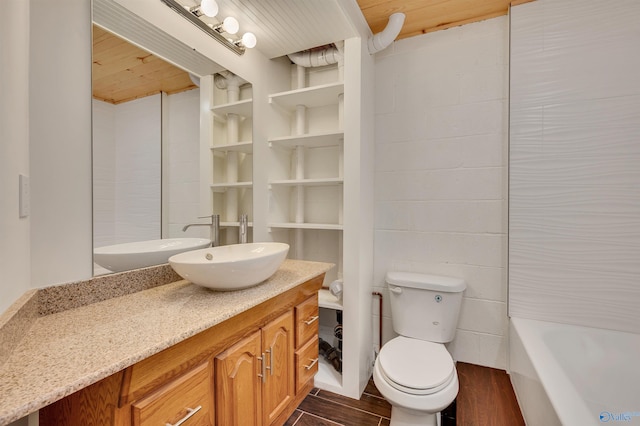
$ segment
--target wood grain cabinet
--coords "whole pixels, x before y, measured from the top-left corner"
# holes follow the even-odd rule
[[[318,359],[317,293],[325,277],[321,275],[229,319],[54,403],[40,410],[40,426],[86,425],[131,426],[179,425],[188,426],[282,426],[312,388]]]
[[[212,371],[209,362],[205,362],[177,379],[169,383],[150,395],[132,404],[132,425],[139,426],[175,425],[194,426],[209,426],[214,424],[213,398],[212,387]]]
[[[218,408],[217,419],[219,425],[240,426],[268,426],[274,423],[295,398],[293,357],[294,353],[294,330],[293,311],[289,310],[256,332],[242,340],[215,358],[216,380],[216,391]]]

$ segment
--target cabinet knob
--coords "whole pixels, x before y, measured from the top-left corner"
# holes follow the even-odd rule
[[[200,410],[201,410],[202,406],[198,406],[195,408],[187,408],[187,414],[177,422],[175,424],[167,423],[166,422],[165,426],[180,426]]]

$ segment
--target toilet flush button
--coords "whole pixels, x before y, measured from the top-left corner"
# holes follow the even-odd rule
[[[435,297],[435,301],[438,303],[440,303],[442,300],[442,296],[440,295],[436,295]]]

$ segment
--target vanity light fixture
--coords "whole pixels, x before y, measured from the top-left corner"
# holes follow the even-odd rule
[[[161,0],[164,4],[195,25],[223,45],[239,55],[243,55],[246,49],[255,47],[257,41],[254,34],[248,32],[243,35],[241,39],[237,40],[231,39],[222,34],[235,35],[239,29],[239,23],[237,19],[233,17],[227,17],[220,24],[214,25],[209,25],[199,18],[203,15],[210,17],[214,17],[218,12],[218,6],[215,0],[202,0],[201,5],[190,8],[183,6],[175,0]]]
[[[221,24],[214,28],[218,30],[219,31],[223,31],[229,34],[235,34],[238,32],[239,28],[239,23],[237,19],[233,17],[230,16],[225,18]]]
[[[200,5],[200,9],[204,15],[208,16],[209,17],[215,17],[218,13],[219,8],[217,2],[214,0],[202,0]]]

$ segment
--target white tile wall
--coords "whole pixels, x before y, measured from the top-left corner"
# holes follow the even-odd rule
[[[93,222],[93,243],[95,247],[110,245],[115,243],[115,202],[116,192],[115,181],[116,175],[115,162],[116,158],[115,129],[115,113],[116,105],[93,99],[92,103],[93,113]]]
[[[502,17],[400,41],[376,57],[375,261],[374,290],[382,292],[386,301],[389,297],[383,279],[388,270],[402,270],[446,275],[464,278],[468,282],[456,339],[449,347],[457,360],[505,369],[506,347],[506,147],[508,55],[508,18]],[[388,305],[385,301],[383,316],[383,342],[394,337]],[[374,332],[378,333],[378,302],[373,300]]]
[[[192,227],[185,233],[181,231],[185,224],[206,221],[197,219],[199,215],[199,180],[200,176],[199,133],[199,103],[200,91],[197,89],[167,96],[165,106],[168,110],[168,122],[167,129],[169,164],[168,178],[169,186],[169,237],[176,237],[193,236],[209,238],[209,229],[205,227]]]
[[[640,3],[632,0],[618,1],[614,9],[597,0],[540,0],[512,9],[510,248],[510,315],[634,332],[639,334],[640,274],[640,127],[640,82],[637,75],[640,64],[638,23],[640,19]]]
[[[161,116],[160,111],[161,107],[160,94],[117,105],[112,105],[93,100],[94,143],[94,247],[105,245],[160,238],[160,208]]]

